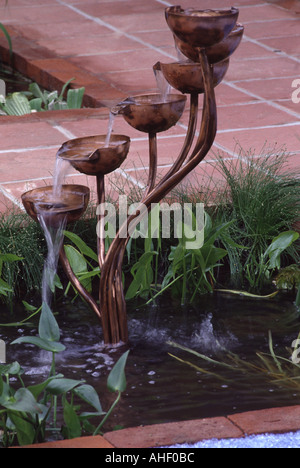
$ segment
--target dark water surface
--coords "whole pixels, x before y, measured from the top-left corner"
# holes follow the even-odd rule
[[[237,354],[247,362],[257,362],[256,351],[268,352],[268,331],[272,331],[275,353],[288,359],[291,354],[286,348],[291,348],[292,341],[297,339],[300,329],[299,312],[291,300],[284,296],[270,300],[257,300],[221,294],[202,296],[200,303],[194,306],[184,307],[172,300],[166,301],[158,306],[150,306],[128,310],[128,317],[130,340],[130,352],[126,369],[127,389],[113,416],[107,424],[106,431],[117,425],[126,427],[226,415],[249,410],[300,404],[300,391],[272,383],[260,375],[249,377],[241,372],[220,368],[169,345],[168,341],[174,341],[220,361],[226,354],[225,349]],[[80,300],[76,305],[67,304],[60,306],[57,320],[61,329],[61,340],[67,349],[57,356],[57,371],[70,378],[83,379],[97,389],[104,411],[115,398],[106,390],[106,377],[118,358],[126,351],[127,347],[106,348],[103,344],[101,327],[97,319]],[[0,336],[7,344],[7,362],[18,361],[24,369],[26,384],[39,382],[47,376],[50,368],[51,356],[47,353],[29,345],[8,345],[17,337],[37,333],[36,329],[1,327]],[[206,370],[221,374],[222,379],[196,370],[175,360],[169,353],[192,362]]]

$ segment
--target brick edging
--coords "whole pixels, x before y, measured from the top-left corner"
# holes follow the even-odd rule
[[[65,83],[72,78],[76,78],[69,86],[73,88],[85,87],[84,106],[93,108],[102,107],[110,107],[121,101],[128,96],[124,93],[93,74],[80,68],[65,58],[60,57],[48,49],[40,46],[33,40],[23,36],[22,27],[5,25],[11,37],[13,49],[13,56],[11,62],[9,51],[8,43],[2,31],[0,33],[0,52],[1,58],[4,63],[12,65],[16,70],[37,83],[42,87],[48,90],[60,90]]]
[[[300,429],[300,405],[286,407],[252,411],[220,417],[169,423],[146,426],[142,426],[105,433],[103,437],[101,436],[84,437],[70,440],[65,440],[29,446],[22,448],[75,448],[136,449],[162,447],[170,446],[178,444],[194,444],[203,440],[218,439],[240,438],[250,435],[255,435],[269,433],[278,433],[295,432]]]

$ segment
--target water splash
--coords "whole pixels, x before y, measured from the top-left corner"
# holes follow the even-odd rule
[[[224,330],[221,336],[215,331],[212,320],[214,315],[210,313],[201,323],[198,329],[194,331],[194,332],[191,338],[190,347],[196,346],[201,348],[202,352],[213,352],[218,351],[225,348],[230,349],[238,344],[238,339],[231,333],[227,333]]]

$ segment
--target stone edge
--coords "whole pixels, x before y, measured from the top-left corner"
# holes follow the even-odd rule
[[[203,440],[217,439],[240,438],[250,435],[254,435],[270,433],[278,433],[295,432],[300,429],[300,405],[294,406],[259,410],[236,414],[227,416],[161,424],[135,427],[106,433],[102,436],[84,437],[70,440],[66,440],[28,446],[19,448],[94,448],[117,449],[144,449],[165,447],[183,444],[194,444]]]

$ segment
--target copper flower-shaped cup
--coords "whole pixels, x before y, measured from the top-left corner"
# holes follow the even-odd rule
[[[42,216],[47,226],[52,227],[59,227],[63,222],[70,223],[77,221],[84,213],[87,209],[90,197],[90,192],[89,188],[81,185],[63,185],[58,195],[55,194],[53,186],[49,186],[35,189],[25,193],[22,196],[22,201],[26,211],[33,220],[38,221],[40,216]]]
[[[220,62],[228,58],[233,54],[240,44],[243,36],[244,30],[244,26],[240,24],[237,24],[229,35],[222,41],[212,46],[206,48],[206,52],[209,62],[212,64]],[[193,47],[179,39],[174,35],[174,38],[176,46],[180,51],[181,53],[194,62],[199,62],[199,54],[197,48]]]
[[[163,96],[159,94],[152,94],[148,95],[141,95],[132,97],[126,100],[124,107],[120,102],[119,109],[120,107],[119,113],[123,115],[124,119],[134,128],[142,132],[150,134],[154,134],[166,131],[172,127],[178,122],[182,115],[186,104],[186,97],[178,94],[170,94],[163,98]]]
[[[167,64],[163,64],[159,62],[154,66],[154,69],[162,71],[165,78],[171,86],[185,94],[200,94],[204,93],[204,85],[202,71],[200,64],[188,61],[178,62]],[[213,77],[213,82],[215,88],[224,78],[229,66],[229,59],[211,66]]]
[[[239,9],[233,7],[227,10],[210,10],[184,9],[179,6],[173,6],[165,9],[166,20],[169,27],[176,36],[182,41],[193,47],[203,48],[209,47],[220,42],[228,36],[236,24],[239,13]]]
[[[119,168],[126,158],[128,154],[130,146],[130,138],[126,136],[113,134],[110,138],[108,143],[107,140],[107,135],[101,135],[81,138],[70,140],[64,143],[59,150],[57,156],[62,159],[67,160],[78,171],[87,175],[104,175],[110,173]]]

